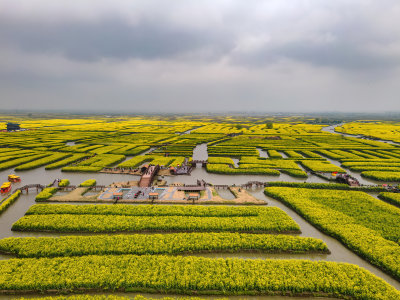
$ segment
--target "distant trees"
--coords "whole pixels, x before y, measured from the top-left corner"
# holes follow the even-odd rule
[[[237,124],[236,127],[236,129],[240,130],[244,128],[244,126],[239,124]]]

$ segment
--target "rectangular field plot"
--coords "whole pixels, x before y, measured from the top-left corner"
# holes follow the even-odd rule
[[[385,270],[397,278],[400,278],[400,266],[398,262],[400,259],[400,209],[394,206],[379,200],[363,192],[351,191],[304,189],[305,188],[274,187],[267,187],[264,192],[270,196],[280,200],[294,209],[312,223],[331,235],[337,238],[354,251],[374,264]]]
[[[213,251],[220,252],[261,251],[267,253],[329,253],[327,246],[322,240],[313,238],[284,235],[258,234],[222,232],[218,233],[183,233],[161,234],[106,235],[84,236],[50,237],[28,238],[8,238],[0,240],[0,252],[17,255],[19,257],[47,257],[93,255],[111,255],[134,254],[140,255],[149,254],[171,254],[209,252]]]
[[[114,255],[102,256],[92,255],[79,257],[43,258],[39,259],[33,258],[4,260],[0,262],[0,289],[1,293],[20,292],[42,292],[54,290],[73,292],[93,290],[106,291],[153,291],[179,293],[224,294],[252,295],[256,294],[267,295],[300,295],[329,296],[345,299],[399,299],[400,295],[399,291],[371,273],[354,265],[331,262],[315,262],[303,260],[254,260],[232,259],[215,259],[195,257],[152,255],[137,256],[133,255],[112,256]]]
[[[34,205],[23,218],[14,223],[13,230],[30,231],[96,232],[151,231],[219,231],[258,232],[300,232],[299,226],[281,209],[274,207],[242,207],[212,206],[208,207],[194,206],[185,206],[117,205]]]

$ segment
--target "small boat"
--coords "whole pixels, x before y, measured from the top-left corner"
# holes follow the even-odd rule
[[[14,175],[16,174],[10,174],[12,175],[8,175],[8,181],[11,182],[15,182],[13,183],[17,182],[21,182],[21,180],[20,176]]]
[[[11,182],[4,182],[1,186],[1,194],[5,194],[10,192],[11,190]]]

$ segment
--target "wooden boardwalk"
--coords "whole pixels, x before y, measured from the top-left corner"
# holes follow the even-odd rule
[[[193,160],[191,161],[192,167],[196,167],[198,163],[199,164],[202,164],[202,167],[207,167],[205,166],[209,163],[208,162],[207,160]]]
[[[26,185],[17,189],[17,190],[21,190],[22,194],[24,191],[28,194],[29,193],[29,189],[36,189],[36,192],[42,191],[45,187],[44,185],[38,184],[30,184]]]
[[[250,181],[247,183],[240,186],[243,188],[251,188],[256,187],[256,188],[260,187],[264,187],[266,186],[266,182],[254,181]]]
[[[65,191],[71,191],[77,188],[75,185],[68,185],[70,186],[58,187],[58,190]]]
[[[153,166],[155,165],[150,165],[146,171],[143,174],[140,179],[139,183],[139,187],[150,187],[152,183],[160,168],[160,166],[159,165]]]

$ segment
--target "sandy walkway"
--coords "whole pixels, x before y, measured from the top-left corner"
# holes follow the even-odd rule
[[[125,188],[133,187],[137,187],[138,185],[138,181],[125,181],[123,182],[118,182],[110,184],[110,187]]]
[[[81,196],[90,188],[86,187],[78,187],[72,191],[67,194],[63,195],[57,195],[52,197],[47,201],[62,202],[110,202],[108,201],[100,201],[96,198],[98,197],[100,193],[96,195],[86,196]]]
[[[212,199],[212,201],[215,202],[223,204],[223,203],[232,204],[251,204],[264,205],[268,204],[265,201],[257,199],[246,191],[245,189],[237,187],[230,187],[230,189],[235,196],[236,198],[232,200],[225,199],[218,195],[214,194],[218,192],[213,188],[212,189],[213,194]]]
[[[147,199],[122,199],[117,202],[120,203],[140,203],[186,204],[207,204],[244,205],[266,205],[266,202],[258,199],[248,193],[245,189],[237,187],[230,187],[231,191],[235,195],[236,199],[225,199],[218,195],[216,190],[212,187],[207,187],[202,196],[201,199],[193,201],[191,200],[186,200],[186,196],[184,191],[178,191],[177,187],[170,186],[166,188],[166,190],[163,194],[161,199],[152,201]],[[63,195],[57,195],[52,197],[47,201],[62,202],[96,202],[103,203],[105,202],[114,203],[115,201],[112,196],[120,187],[133,186],[137,186],[138,182],[136,181],[131,181],[127,182],[120,182],[111,184],[112,188],[108,190],[105,199],[99,199],[100,194],[88,196],[82,196],[89,188],[85,187],[79,187],[67,194]],[[117,189],[113,187],[117,185]]]

